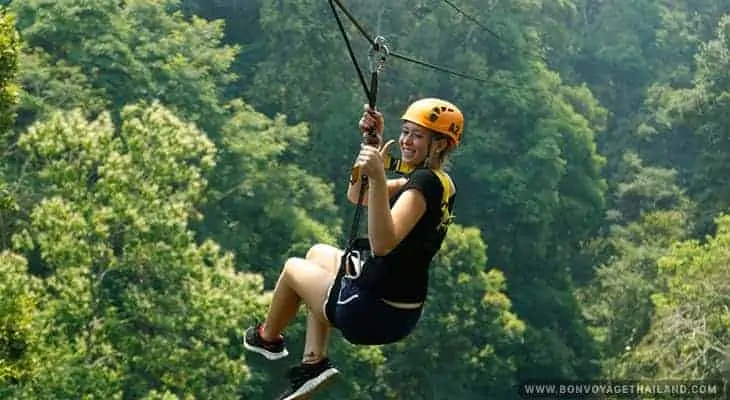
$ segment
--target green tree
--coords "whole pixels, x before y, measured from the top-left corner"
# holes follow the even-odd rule
[[[628,153],[624,158],[620,173],[623,179],[615,184],[617,189],[611,202],[618,208],[608,210],[604,235],[594,238],[588,247],[592,253],[590,259],[597,263],[592,280],[576,291],[594,336],[600,345],[604,376],[613,377],[617,374],[621,358],[642,340],[647,332],[655,310],[650,297],[665,288],[659,278],[657,260],[667,253],[672,243],[686,237],[691,230],[691,205],[684,192],[677,184],[676,171],[646,166],[636,154]]]
[[[7,159],[12,152],[8,142],[9,138],[8,132],[13,125],[15,116],[13,110],[18,100],[19,87],[17,81],[20,41],[18,33],[14,28],[15,18],[3,7],[0,11],[0,159]],[[15,200],[9,177],[8,167],[4,161],[0,166],[0,251],[8,248],[10,244],[10,237],[14,229],[16,213],[21,212]]]
[[[455,174],[463,187],[460,197],[480,200],[460,203],[458,214],[463,221],[477,221],[490,247],[490,264],[499,266],[504,270],[516,312],[528,325],[525,337],[530,349],[520,362],[523,377],[541,376],[547,371],[560,376],[586,376],[595,372],[592,344],[580,316],[579,309],[572,295],[572,277],[580,274],[576,260],[582,242],[592,236],[600,226],[604,200],[605,184],[600,176],[601,157],[597,153],[593,136],[601,121],[601,110],[586,92],[563,87],[558,76],[538,66],[535,72],[504,72],[504,87],[479,96],[490,108],[479,111],[469,129],[470,143],[480,142],[484,145],[467,145],[455,163]]]
[[[251,71],[252,67],[267,57],[266,44],[262,38],[265,33],[260,23],[261,17],[262,1],[256,0],[182,0],[179,5],[186,15],[202,17],[208,20],[221,20],[225,22],[223,28],[224,36],[222,40],[226,43],[240,48],[232,65],[232,70],[239,78],[224,87],[227,97],[238,98],[250,87],[255,75]],[[260,98],[255,92],[245,98],[250,102]]]
[[[695,65],[696,69],[691,88],[673,88],[666,86],[654,87],[648,106],[650,114],[643,128],[653,135],[652,144],[664,150],[648,156],[661,165],[672,165],[679,169],[680,184],[687,187],[689,196],[697,203],[697,229],[700,234],[711,231],[715,215],[728,207],[727,161],[727,151],[729,145],[726,134],[727,118],[725,111],[727,100],[728,78],[727,67],[730,60],[726,54],[729,47],[727,31],[730,24],[730,18],[726,17],[718,23],[715,38],[703,44],[697,54]]]
[[[627,376],[659,378],[708,379],[726,379],[729,373],[730,341],[730,313],[728,309],[730,290],[727,280],[730,262],[726,251],[730,240],[730,218],[721,215],[716,221],[718,226],[716,235],[707,239],[707,243],[701,244],[697,239],[674,243],[669,253],[659,259],[659,278],[666,286],[666,290],[657,292],[652,297],[656,310],[649,332],[639,345],[622,360],[623,373]]]
[[[54,2],[35,0],[21,0],[13,4],[19,15],[19,27],[26,41],[21,79],[26,89],[20,111],[25,123],[58,108],[80,108],[89,119],[108,109],[116,121],[121,106],[142,99],[159,101],[189,121],[196,123],[222,151],[217,152],[216,168],[206,171],[212,185],[204,211],[206,218],[195,225],[199,237],[206,238],[212,235],[228,249],[236,250],[238,268],[272,271],[292,253],[302,254],[313,241],[336,242],[340,223],[336,218],[328,185],[307,175],[294,164],[309,134],[303,125],[286,129],[280,119],[269,129],[267,119],[239,101],[225,102],[223,92],[233,81],[234,74],[229,70],[239,46],[223,46],[223,21],[206,21],[196,16],[185,18],[180,10],[181,4],[175,1],[152,2],[140,0],[122,3],[107,1],[97,4],[73,0]],[[259,220],[260,214],[269,217],[268,221]]]
[[[0,139],[3,138],[14,122],[15,116],[13,109],[18,100],[19,87],[17,81],[19,49],[20,47],[20,38],[15,28],[15,16],[4,7],[0,7]]]
[[[234,78],[229,69],[237,51],[236,47],[222,45],[222,22],[207,22],[199,17],[185,18],[176,0],[155,1],[137,0],[122,2],[107,0],[92,3],[80,0],[19,0],[11,3],[11,7],[18,15],[18,28],[25,42],[24,60],[30,67],[22,70],[21,79],[27,89],[24,104],[27,108],[20,109],[21,122],[31,122],[42,110],[93,105],[88,111],[110,110],[115,117],[124,105],[141,100],[159,100],[213,136],[226,117],[221,97],[222,91]]]
[[[32,356],[33,348],[40,340],[40,336],[34,332],[37,302],[36,283],[27,273],[27,263],[23,257],[6,250],[0,253],[0,276],[4,276],[0,288],[0,386],[7,387],[28,378],[32,371],[39,366]],[[0,389],[1,395],[4,389]]]
[[[207,202],[201,210],[206,219],[197,226],[202,237],[212,237],[228,249],[235,250],[241,268],[265,274],[267,285],[273,285],[285,260],[291,256],[303,256],[312,244],[322,242],[337,245],[341,240],[342,222],[338,217],[331,184],[308,173],[291,158],[293,154],[299,154],[308,160],[317,161],[300,149],[309,141],[308,127],[304,124],[288,125],[283,114],[271,119],[244,104],[238,104],[232,117],[220,132],[222,147],[219,157],[220,165],[210,177],[215,188],[207,194]]]
[[[28,265],[28,271],[42,281],[37,294],[42,341],[32,355],[39,363],[11,392],[18,398],[67,398],[83,393],[96,398],[143,398],[154,393],[199,398],[237,398],[252,391],[245,383],[252,377],[245,364],[232,356],[231,336],[260,310],[257,291],[262,290],[262,277],[236,273],[232,255],[210,240],[195,243],[189,223],[207,185],[203,175],[214,166],[215,145],[194,125],[182,120],[156,102],[131,105],[122,109],[120,125],[115,126],[108,111],[89,121],[81,110],[54,113],[30,127],[17,141],[36,186],[42,188],[43,197],[31,210],[28,228],[14,236],[16,250],[30,256],[38,254]]]

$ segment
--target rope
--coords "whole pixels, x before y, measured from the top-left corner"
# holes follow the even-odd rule
[[[340,0],[330,0],[329,2],[331,6],[333,6],[332,2],[334,1],[348,18],[352,23],[361,33],[370,44],[371,46],[376,47],[376,43],[372,36],[368,34],[365,30],[354,17],[347,9]],[[334,10],[334,6],[332,8],[335,13],[336,17],[339,22],[339,18]],[[344,30],[343,33],[344,36]]]
[[[385,62],[385,55],[382,55],[375,63],[374,59],[377,53],[382,52],[388,55],[389,51],[385,44],[385,40],[381,37],[371,38],[369,35],[342,4],[339,0],[329,0],[330,7],[337,22],[339,28],[347,47],[352,62],[357,72],[364,91],[370,106],[374,110],[377,98],[378,80],[378,74],[383,67]],[[369,54],[371,73],[371,83],[369,89],[362,72],[359,66],[345,29],[335,7],[334,3],[335,1],[344,13],[352,22],[368,41],[371,45],[371,49]],[[363,206],[365,190],[367,186],[367,177],[362,175],[358,199],[348,239],[348,243],[343,255],[340,269],[344,271],[346,259],[353,249],[357,237]],[[363,141],[367,144],[376,144],[380,141],[375,132],[371,131],[363,137]]]
[[[371,106],[372,107],[375,101],[374,97],[367,85],[362,71],[359,66],[350,42],[347,36],[341,20],[336,10],[332,0],[330,0],[329,3],[348,50],[348,52],[358,74],[361,84]],[[359,25],[355,21],[355,24],[371,43],[372,46],[375,46],[375,42],[369,38],[369,37]],[[346,15],[354,21],[354,18],[344,9]],[[340,7],[343,8],[338,0],[333,0],[340,4]]]

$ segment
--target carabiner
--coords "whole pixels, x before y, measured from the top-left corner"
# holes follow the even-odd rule
[[[385,38],[381,36],[376,36],[373,41],[375,43],[371,47],[368,54],[369,63],[371,72],[380,73],[384,67],[387,57],[390,53],[390,51]],[[379,54],[379,57],[377,57],[377,62],[375,59],[377,54]]]

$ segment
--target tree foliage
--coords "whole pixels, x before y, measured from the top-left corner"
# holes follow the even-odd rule
[[[2,398],[227,399],[272,397],[282,390],[282,365],[260,362],[241,352],[241,329],[263,317],[282,263],[318,242],[343,246],[353,209],[343,193],[358,144],[357,121],[367,100],[327,3],[318,1],[161,0],[157,1],[14,0],[0,14],[0,389]],[[452,7],[445,2],[358,0],[345,4],[370,35],[384,35],[393,51],[480,78],[469,80],[389,56],[379,79],[378,107],[386,116],[386,139],[398,137],[399,117],[409,102],[423,96],[443,97],[456,102],[466,115],[465,139],[448,166],[457,186],[456,221],[431,268],[431,293],[415,334],[399,344],[379,347],[354,347],[334,333],[330,353],[346,379],[322,394],[322,398],[513,398],[513,386],[528,378],[723,378],[728,371],[727,216],[727,90],[729,11],[727,2],[682,0],[517,2],[475,0]],[[341,13],[359,63],[368,79],[367,44],[356,27]],[[303,346],[305,322],[300,315],[285,333],[292,351]]]
[[[730,315],[728,309],[729,289],[727,279],[729,262],[726,250],[730,239],[730,218],[722,216],[715,221],[718,225],[717,233],[702,245],[696,240],[681,241],[673,245],[670,252],[659,259],[659,280],[666,285],[666,290],[654,293],[651,298],[656,310],[649,333],[642,339],[635,351],[628,355],[622,365],[624,375],[669,378],[679,375],[688,379],[726,379],[730,370],[728,362],[730,356],[729,337]]]
[[[210,239],[197,244],[188,225],[206,184],[203,173],[213,167],[215,146],[191,123],[184,122],[158,103],[140,104],[123,107],[121,127],[114,125],[108,112],[88,121],[80,110],[58,112],[35,124],[19,137],[18,144],[27,163],[26,167],[45,195],[29,212],[28,227],[14,237],[16,251],[37,256],[27,267],[30,275],[40,280],[37,315],[43,333],[36,357],[45,361],[18,385],[18,395],[67,397],[79,393],[116,398],[144,398],[150,390],[167,391],[183,398],[191,394],[197,398],[234,398],[250,374],[241,361],[228,357],[229,336],[257,306],[255,294],[261,287],[261,279],[236,273],[231,255]]]

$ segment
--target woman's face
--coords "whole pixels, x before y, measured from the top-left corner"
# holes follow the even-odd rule
[[[424,128],[409,121],[405,121],[402,126],[399,142],[401,153],[401,157],[402,161],[410,165],[419,165],[427,158],[430,143],[431,133]]]

